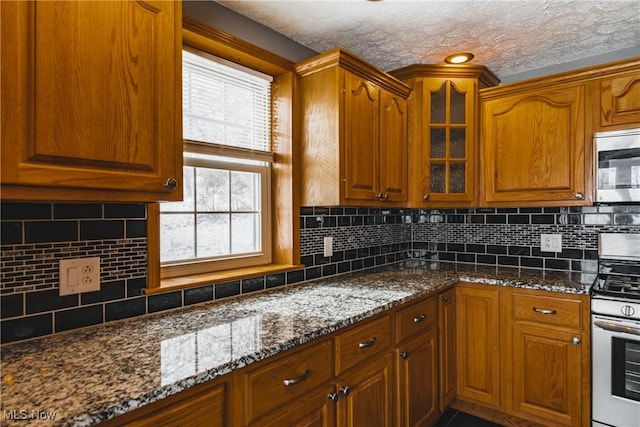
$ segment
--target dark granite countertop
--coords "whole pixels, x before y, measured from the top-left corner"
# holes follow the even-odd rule
[[[30,420],[29,425],[92,425],[135,409],[339,329],[410,300],[447,289],[460,280],[499,286],[512,286],[586,295],[595,275],[575,275],[559,272],[459,265],[418,260],[409,260],[399,264],[310,282],[237,298],[193,306],[168,312],[91,327],[18,343],[1,346],[2,398],[0,411],[3,425],[25,425],[24,421],[6,420],[5,411],[27,411],[30,417],[32,410],[55,412],[55,421]]]

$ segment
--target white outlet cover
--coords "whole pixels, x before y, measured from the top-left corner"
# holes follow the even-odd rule
[[[60,260],[59,267],[59,274],[60,296],[96,291],[100,290],[100,257],[90,257],[88,258],[83,258]]]
[[[562,252],[562,238],[561,234],[541,234],[540,237],[541,252],[552,252],[557,253]]]

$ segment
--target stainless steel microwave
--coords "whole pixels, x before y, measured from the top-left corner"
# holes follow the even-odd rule
[[[599,132],[594,135],[596,171],[595,181],[596,197],[596,203],[640,202],[640,128],[619,131]]]

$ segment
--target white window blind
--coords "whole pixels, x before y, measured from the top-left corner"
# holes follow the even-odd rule
[[[188,140],[204,142],[220,145],[267,152],[271,151],[270,142],[270,99],[271,77],[246,69],[241,71],[226,64],[219,63],[220,59],[205,58],[185,50],[183,54],[183,137]]]

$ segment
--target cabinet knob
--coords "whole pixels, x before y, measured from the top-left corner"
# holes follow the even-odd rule
[[[348,386],[344,386],[340,388],[339,392],[346,396],[348,396],[351,392],[351,388]]]
[[[423,201],[428,201],[429,197],[429,194],[425,194],[423,197]]]
[[[404,358],[402,359],[407,359],[408,357],[408,353],[404,351],[403,351],[399,353],[400,357]]]
[[[339,394],[337,393],[329,393],[328,395],[328,399],[334,402],[337,402],[339,399]]]
[[[449,303],[449,297],[447,296],[442,296],[441,299],[444,303]]]
[[[388,193],[384,193],[381,198],[383,200],[388,200],[389,196]]]
[[[575,198],[580,200],[584,199],[584,194],[579,192],[575,194]]]
[[[174,178],[170,178],[166,180],[164,184],[164,187],[170,190],[173,190],[177,188],[177,180]]]
[[[377,200],[381,200],[383,196],[382,193],[377,193],[375,196],[375,197]]]
[[[579,345],[581,342],[581,338],[576,336],[571,339],[572,344],[577,345]]]

